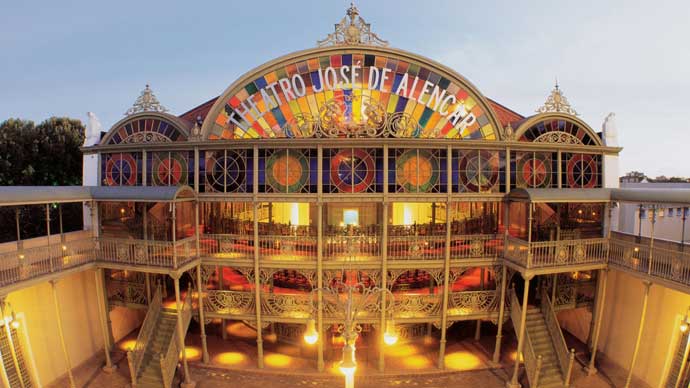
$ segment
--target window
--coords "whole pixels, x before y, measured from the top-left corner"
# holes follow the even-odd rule
[[[344,226],[358,226],[359,224],[359,211],[356,209],[347,209],[343,210],[343,222]]]

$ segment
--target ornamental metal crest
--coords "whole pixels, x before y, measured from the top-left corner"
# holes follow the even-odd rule
[[[297,115],[282,127],[282,131],[287,138],[300,137],[344,138],[362,138],[387,137],[406,138],[410,137],[417,138],[422,135],[422,128],[416,120],[409,114],[405,112],[388,113],[383,105],[367,96],[351,95],[345,95],[340,99],[336,98],[326,101],[317,114],[304,113]],[[352,113],[358,111],[357,115]]]
[[[148,84],[147,84],[144,89],[134,103],[132,107],[125,112],[126,116],[132,115],[137,113],[146,112],[154,112],[163,113],[168,111],[168,109],[161,105],[157,98],[153,93]]]
[[[563,94],[559,87],[557,82],[554,88],[544,104],[544,105],[537,109],[536,112],[541,113],[553,112],[569,114],[570,115],[577,116],[578,114],[571,106],[567,99]]]
[[[320,47],[340,45],[365,45],[386,47],[390,44],[381,38],[376,34],[371,31],[371,25],[364,20],[360,15],[358,10],[352,2],[350,8],[346,11],[347,16],[342,19],[338,24],[335,24],[335,31],[322,40],[317,41],[317,46]]]

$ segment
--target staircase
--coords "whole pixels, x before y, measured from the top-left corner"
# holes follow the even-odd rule
[[[181,349],[178,334],[178,315],[176,310],[163,308],[160,288],[158,288],[152,300],[136,341],[134,348],[127,352],[127,356],[133,388],[170,388],[175,374]],[[191,318],[191,292],[188,292],[181,309],[182,332],[186,334]]]
[[[542,303],[541,307],[528,306],[526,313],[524,339],[524,344],[522,348],[522,355],[528,380],[531,388],[564,388],[569,386],[574,360],[574,350],[568,351],[566,343],[547,293],[542,291]],[[522,309],[514,290],[511,290],[510,315],[517,335],[519,336],[522,314]]]
[[[559,366],[555,348],[552,342],[544,317],[540,308],[536,307],[531,307],[527,309],[526,330],[531,340],[531,344],[535,354],[542,357],[542,362],[539,377],[539,387],[546,388],[558,388],[563,387],[564,378]]]
[[[156,328],[152,337],[144,353],[137,379],[137,387],[146,388],[158,388],[164,386],[160,360],[161,354],[165,353],[171,341],[174,337],[175,331],[177,327],[177,314],[172,310],[163,310],[159,316],[155,326]]]

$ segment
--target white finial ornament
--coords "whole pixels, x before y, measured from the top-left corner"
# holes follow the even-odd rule
[[[127,116],[137,113],[144,112],[158,112],[163,113],[168,111],[168,109],[161,105],[148,84],[146,84],[145,88],[135,102],[131,108],[124,113]]]

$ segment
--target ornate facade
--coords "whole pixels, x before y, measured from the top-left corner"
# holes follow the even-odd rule
[[[148,85],[126,116],[107,131],[96,145],[83,148],[87,158],[96,155],[97,187],[80,200],[89,203],[93,236],[79,243],[63,243],[63,253],[53,255],[51,248],[35,253],[37,263],[48,254],[51,270],[23,265],[31,250],[9,258],[15,267],[1,283],[6,286],[81,265],[96,265],[98,286],[108,307],[148,310],[129,360],[134,382],[148,371],[144,356],[165,315],[164,304],[174,296],[178,319],[160,365],[166,386],[192,319],[200,330],[204,361],[208,361],[206,330],[226,334],[229,321],[256,330],[257,366],[263,367],[267,336],[289,344],[299,339],[311,318],[324,338],[314,350],[318,370],[323,370],[342,331],[344,290],[356,289],[361,348],[371,347],[375,366],[386,369],[381,333],[391,321],[405,342],[431,338],[438,340],[438,366],[443,368],[449,329],[472,322],[480,336],[482,323],[497,332],[493,363],[500,363],[503,323],[511,319],[531,382],[542,368],[525,332],[528,303],[540,300],[544,322],[554,339],[559,382],[568,385],[574,358],[557,340],[562,333],[554,312],[585,307],[594,313],[589,334],[596,350],[602,308],[596,297],[606,288],[605,271],[610,264],[649,276],[678,289],[689,285],[686,257],[670,255],[653,271],[645,242],[611,234],[611,203],[633,199],[604,188],[618,184],[605,181],[607,162],[621,152],[577,116],[558,85],[535,115],[523,116],[487,97],[456,71],[427,58],[391,47],[375,34],[353,5],[332,33],[314,48],[282,56],[247,72],[214,99],[176,117],[161,106]],[[371,289],[390,291],[371,298]],[[514,287],[525,290],[520,302]]]

